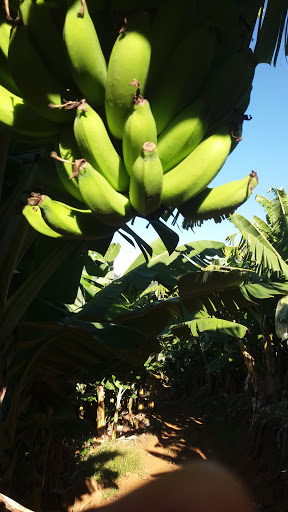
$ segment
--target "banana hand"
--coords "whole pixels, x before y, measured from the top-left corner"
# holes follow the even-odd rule
[[[115,230],[104,224],[89,210],[83,210],[71,207],[61,202],[54,201],[48,196],[35,193],[31,193],[32,197],[28,199],[28,204],[35,206],[40,207],[43,216],[45,221],[52,230],[67,238],[75,239],[92,240],[104,238],[112,234]]]

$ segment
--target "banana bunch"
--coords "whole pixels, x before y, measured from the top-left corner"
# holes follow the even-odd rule
[[[42,234],[53,237],[80,238],[90,240],[110,235],[135,216],[157,219],[175,208],[187,219],[196,221],[212,217],[218,218],[234,209],[248,198],[257,182],[257,176],[251,173],[246,178],[215,188],[208,188],[241,138],[242,125],[248,105],[257,61],[249,45],[249,39],[245,31],[245,10],[237,0],[210,0],[204,4],[199,0],[182,0],[177,9],[171,0],[145,1],[140,9],[130,0],[105,0],[98,2],[79,0],[58,1],[50,0],[16,0],[9,2],[2,0],[6,11],[6,17],[0,12],[0,128],[29,141],[46,145],[55,167],[54,180],[58,180],[63,192],[60,196],[51,197],[44,180],[39,187],[39,178],[23,212],[29,223]],[[254,22],[249,8],[249,23]]]

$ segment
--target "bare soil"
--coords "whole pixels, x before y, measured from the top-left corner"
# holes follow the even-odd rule
[[[272,430],[260,428],[253,429],[253,422],[251,422],[251,408],[249,404],[244,405],[236,398],[230,403],[227,396],[199,404],[192,400],[171,402],[158,406],[155,414],[150,418],[151,426],[131,432],[122,433],[123,442],[136,444],[143,454],[144,470],[139,473],[130,473],[116,480],[113,485],[108,483],[99,485],[92,479],[72,480],[71,487],[70,502],[66,505],[67,512],[81,512],[94,507],[100,507],[125,495],[148,481],[156,478],[159,474],[174,470],[178,466],[190,460],[209,459],[220,461],[242,478],[254,498],[257,511],[288,512],[287,481],[286,470],[281,465]]]

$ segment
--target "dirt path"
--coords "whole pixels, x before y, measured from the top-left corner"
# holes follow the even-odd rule
[[[217,460],[223,463],[241,477],[248,487],[253,495],[259,511],[280,512],[287,512],[287,508],[279,507],[279,482],[268,478],[259,467],[259,461],[253,459],[250,455],[248,430],[248,423],[243,415],[239,419],[229,420],[229,414],[224,417],[217,405],[207,412],[204,407],[200,408],[192,403],[175,402],[158,407],[156,418],[158,434],[146,432],[131,436],[127,434],[125,442],[134,444],[141,450],[144,463],[144,470],[140,473],[130,473],[116,480],[117,490],[111,491],[109,496],[109,488],[100,487],[93,479],[86,480],[86,489],[81,492],[77,492],[78,496],[68,510],[70,512],[81,512],[93,507],[99,507],[105,504],[118,499],[138,487],[155,478],[161,473],[172,471],[176,467],[190,460],[203,459]]]
[[[189,460],[214,458],[219,460],[215,446],[215,440],[205,419],[197,414],[193,413],[193,406],[178,406],[176,402],[159,408],[156,419],[161,425],[161,431],[158,435],[148,432],[137,435],[126,436],[125,443],[135,445],[141,450],[144,469],[141,473],[130,473],[116,480],[117,490],[109,495],[109,488],[100,487],[93,479],[86,480],[86,492],[77,491],[74,483],[74,488],[78,495],[73,504],[68,507],[69,512],[81,512],[93,507],[97,507],[117,499],[149,481],[155,479],[159,474],[174,470],[178,466]]]

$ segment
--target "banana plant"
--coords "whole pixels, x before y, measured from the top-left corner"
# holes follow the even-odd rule
[[[44,186],[47,192],[53,190],[53,196],[59,200],[63,199],[64,192],[55,176],[55,167],[47,163],[47,147],[27,145],[18,141],[11,142],[7,155],[8,140],[3,135],[0,139],[0,174],[1,178],[0,229],[1,252],[0,259],[0,323],[1,327],[0,346],[1,359],[0,372],[0,472],[3,491],[21,499],[33,508],[39,507],[44,490],[55,488],[58,484],[64,438],[67,433],[67,418],[73,416],[75,410],[74,399],[75,378],[84,370],[93,374],[106,375],[118,369],[119,374],[131,365],[143,364],[152,350],[157,350],[158,346],[152,335],[144,336],[133,328],[122,326],[118,328],[106,322],[95,326],[84,324],[72,326],[65,316],[69,310],[68,304],[74,304],[84,266],[88,266],[82,276],[82,290],[87,294],[85,287],[89,273],[89,265],[96,267],[99,275],[111,270],[113,260],[119,249],[116,245],[110,246],[112,236],[99,241],[56,240],[35,233],[21,213],[28,191]],[[123,226],[123,235],[132,243],[138,243],[146,257],[152,249],[129,227]],[[159,229],[171,251],[177,237],[170,238],[170,230],[160,225]],[[30,481],[23,480],[23,488],[19,483],[18,474],[30,475]],[[59,431],[57,435],[48,432],[50,427]],[[93,250],[94,260],[88,257],[88,250]],[[67,405],[67,415],[61,407],[64,401]],[[45,470],[53,468],[53,476]],[[46,161],[43,175],[42,161]]]

